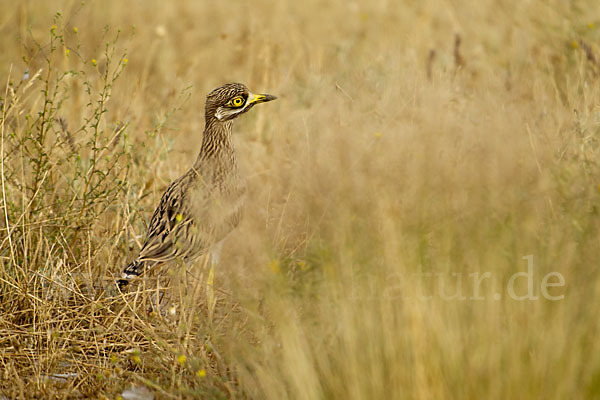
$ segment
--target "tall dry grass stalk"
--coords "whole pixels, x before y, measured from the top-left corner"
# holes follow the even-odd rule
[[[412,4],[387,2],[266,2],[210,4],[188,2],[94,3],[25,1],[0,5],[1,158],[0,259],[0,393],[10,398],[83,397],[115,398],[130,386],[145,386],[161,398],[354,399],[399,398],[594,398],[600,396],[600,355],[596,307],[600,302],[599,255],[600,163],[600,10],[594,1],[504,2],[427,0]],[[194,283],[173,285],[169,310],[153,313],[157,288],[150,278],[137,290],[120,295],[107,290],[139,246],[146,223],[164,188],[191,164],[201,140],[204,94],[226,81],[242,81],[252,89],[279,95],[280,100],[239,120],[234,138],[244,171],[249,177],[249,198],[242,226],[227,241],[219,270],[210,278],[203,262],[193,267]],[[170,268],[171,281],[186,281],[184,267],[179,264]]]

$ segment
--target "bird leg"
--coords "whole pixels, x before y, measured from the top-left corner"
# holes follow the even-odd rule
[[[216,297],[214,287],[214,278],[215,268],[219,262],[222,248],[223,244],[223,240],[222,240],[211,247],[210,254],[210,264],[208,274],[206,287],[207,297],[207,304],[209,320],[211,321],[213,320],[214,312],[216,305]]]

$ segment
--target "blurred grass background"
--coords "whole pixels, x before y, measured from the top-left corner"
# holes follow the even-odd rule
[[[396,398],[600,398],[600,350],[598,345],[600,181],[600,8],[596,1],[455,1],[247,2],[151,1],[0,1],[0,6],[0,65],[2,156],[0,311],[0,393],[11,398],[115,398],[132,386],[147,386],[158,398],[357,399]],[[244,222],[228,240],[213,285],[199,261],[200,286],[179,289],[178,299],[166,317],[148,312],[148,289],[113,297],[102,294],[138,249],[148,220],[165,187],[188,168],[200,147],[205,93],[228,81],[244,82],[251,90],[277,95],[280,99],[235,121],[234,140],[250,189]],[[514,300],[506,287],[514,273],[526,271],[532,255],[534,300]],[[550,295],[565,297],[553,302],[542,295],[540,283],[549,272],[560,272],[566,284],[549,289]],[[526,278],[518,278],[516,293],[527,294]],[[486,273],[490,276],[479,285],[475,278]]]

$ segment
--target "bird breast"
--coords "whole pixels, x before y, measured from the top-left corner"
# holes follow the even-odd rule
[[[245,200],[246,188],[245,181],[237,176],[231,176],[226,180],[217,184],[209,184],[201,180],[192,188],[189,198],[192,217],[195,221],[198,228],[204,231],[203,233],[211,236],[211,242],[215,242],[219,241],[238,225],[241,219],[243,205]]]

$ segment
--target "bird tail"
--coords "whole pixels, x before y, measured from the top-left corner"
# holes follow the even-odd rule
[[[123,270],[121,279],[117,280],[117,284],[120,289],[128,285],[129,282],[135,278],[143,274],[145,267],[145,262],[138,259],[133,261]]]

